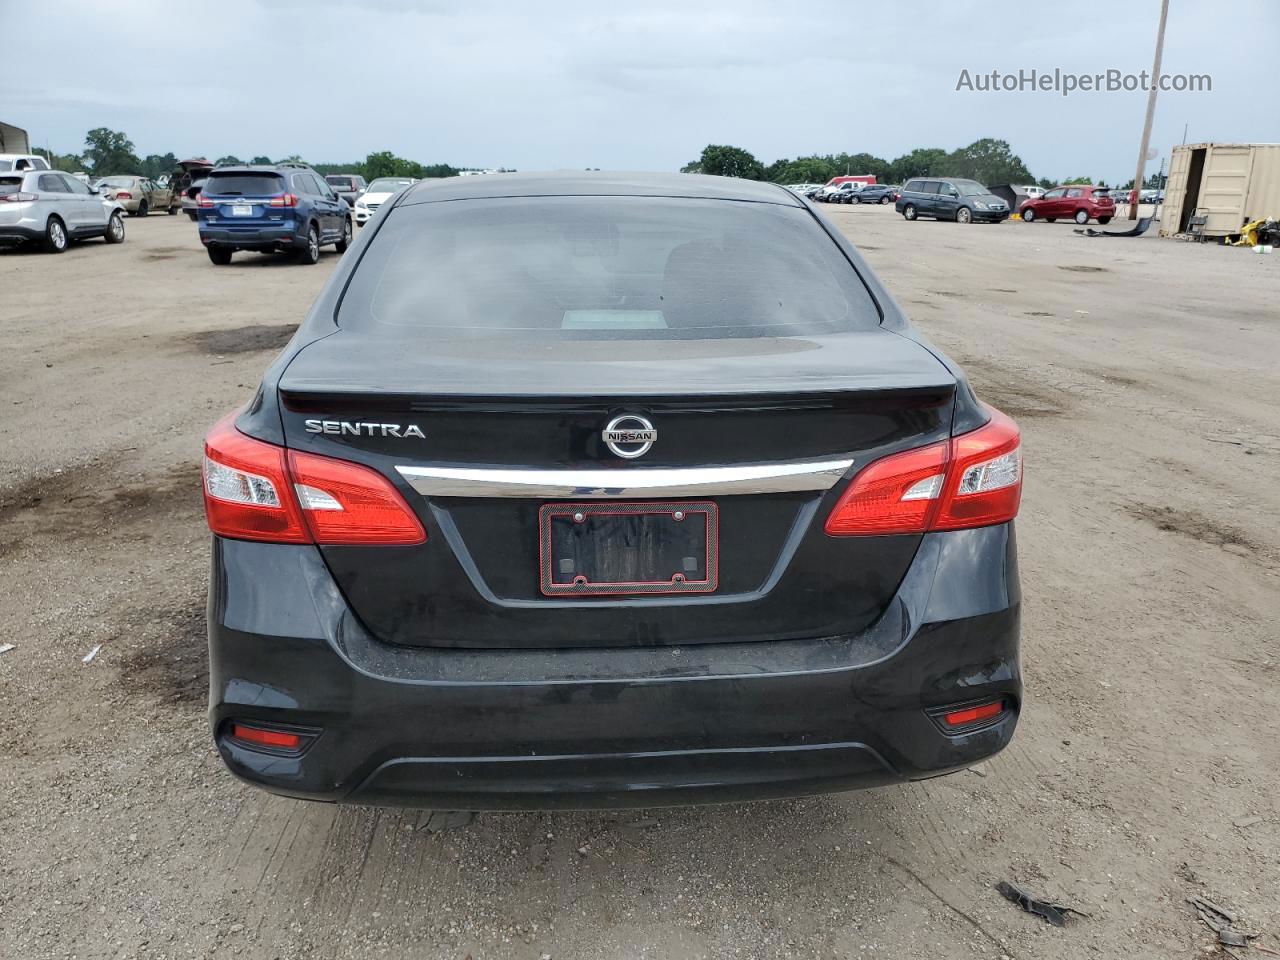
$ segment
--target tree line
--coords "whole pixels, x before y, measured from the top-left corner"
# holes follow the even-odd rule
[[[70,172],[84,171],[94,178],[113,175],[141,175],[155,180],[173,173],[181,159],[171,152],[139,157],[133,142],[122,132],[99,126],[86,134],[83,152],[63,154],[48,152],[47,158],[54,169]],[[390,151],[379,151],[368,154],[364,161],[337,163],[322,162],[308,164],[320,174],[358,174],[370,180],[380,177],[412,177],[417,179],[455,176],[463,169],[446,163],[424,164],[397,156]],[[214,160],[214,164],[269,164],[275,162],[305,162],[298,154],[273,159],[265,155],[255,155],[247,159],[228,154]]]
[[[824,184],[835,176],[855,174],[874,175],[879,183],[901,184],[914,177],[943,176],[975,180],[986,185],[1013,184],[1037,184],[1045,189],[1061,184],[1093,184],[1091,177],[1075,177],[1057,181],[1046,178],[1035,178],[1005,139],[984,138],[951,151],[940,148],[917,148],[890,161],[866,152],[800,156],[794,159],[783,158],[766,165],[745,149],[736,146],[711,144],[704,148],[699,158],[681,167],[682,172],[736,177],[787,184],[804,183]],[[1158,175],[1153,175],[1145,186],[1158,187]],[[1133,187],[1130,179],[1123,189]],[[1106,181],[1099,181],[1098,186],[1107,186]]]
[[[986,184],[1037,184],[1047,188],[1062,183],[1094,183],[1091,177],[1075,177],[1057,181],[1034,177],[1005,140],[985,138],[951,151],[940,148],[917,148],[890,161],[865,152],[815,155],[779,159],[766,165],[742,147],[708,144],[697,159],[680,168],[686,173],[702,173],[784,183],[825,183],[838,174],[872,174],[880,183],[902,183],[916,176],[946,176],[970,179]],[[93,177],[135,173],[155,180],[172,173],[180,160],[171,152],[138,157],[134,143],[122,132],[100,127],[87,132],[82,153],[48,154],[51,165],[56,169],[72,172],[85,171]],[[363,160],[342,163],[318,162],[309,164],[320,174],[356,173],[370,180],[380,177],[435,178],[453,176],[466,169],[443,163],[425,164],[397,156],[390,151],[376,151]],[[305,162],[296,154],[273,159],[261,154],[245,160],[230,154],[216,158],[215,163],[240,163]],[[1162,187],[1159,174],[1150,175],[1143,187]],[[1132,179],[1117,187],[1131,189]]]

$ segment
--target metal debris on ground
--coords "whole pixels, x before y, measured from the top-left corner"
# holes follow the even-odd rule
[[[16,645],[11,643],[4,643],[0,645],[0,655],[16,648]]]
[[[1219,943],[1226,946],[1248,946],[1250,940],[1255,938],[1257,934],[1239,930],[1234,927],[1236,916],[1232,911],[1200,896],[1196,895],[1188,898],[1188,902],[1195,907],[1201,920],[1217,934]]]
[[[1011,882],[1001,881],[996,888],[1005,898],[1021,907],[1025,911],[1041,917],[1053,925],[1060,927],[1065,926],[1069,915],[1087,916],[1086,914],[1067,906],[1038,899],[1027,890]]]
[[[1092,228],[1074,229],[1074,233],[1090,237],[1135,237],[1140,236],[1148,230],[1153,220],[1153,217],[1145,217],[1138,220],[1136,226],[1124,231],[1106,231],[1096,230]]]
[[[82,659],[82,663],[88,664],[94,660],[101,650],[103,646],[102,644],[96,644]]]

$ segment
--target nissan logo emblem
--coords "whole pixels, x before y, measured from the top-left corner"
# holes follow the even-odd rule
[[[602,431],[602,437],[607,448],[618,457],[629,459],[635,459],[647,453],[657,439],[657,432],[652,423],[645,417],[629,414],[614,417]]]

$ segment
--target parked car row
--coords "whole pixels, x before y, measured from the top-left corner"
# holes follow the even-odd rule
[[[860,189],[843,190],[830,196],[828,202],[852,204],[887,204],[895,202],[900,194],[900,187],[896,185],[871,184],[864,186]]]

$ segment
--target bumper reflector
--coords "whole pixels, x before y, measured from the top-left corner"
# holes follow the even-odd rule
[[[304,738],[299,734],[255,727],[239,723],[233,723],[230,732],[231,737],[247,744],[267,747],[284,750],[298,750],[303,744]]]
[[[1005,704],[1003,700],[951,711],[942,714],[941,718],[945,726],[951,729],[961,728],[977,724],[995,718],[1005,711]]]

